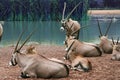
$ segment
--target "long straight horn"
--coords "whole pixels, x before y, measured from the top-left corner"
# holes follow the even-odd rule
[[[15,48],[14,53],[16,51],[19,43],[25,31],[25,28],[20,35],[16,45]]]
[[[77,30],[70,34],[73,35],[79,31],[79,29]]]
[[[111,37],[113,45],[115,45],[115,43],[113,39],[113,37]]]
[[[79,2],[73,9],[68,15],[66,18],[66,20],[70,17],[73,12],[82,2]]]
[[[64,2],[64,7],[63,11],[62,20],[64,20],[65,11],[66,7],[66,2]]]
[[[25,44],[31,37],[35,32],[36,31],[36,27],[30,34],[29,36],[28,34],[28,36],[24,42],[23,43],[18,50],[19,52],[21,49]]]
[[[119,37],[118,37],[116,45],[117,45],[119,41]]]
[[[108,26],[106,31],[105,36],[107,35],[109,30],[111,26],[111,23],[114,21],[112,20],[113,18],[112,16],[112,18]]]
[[[69,51],[73,45],[75,41],[76,40],[74,40],[67,50],[68,53]]]
[[[100,26],[98,18],[97,17],[98,28],[99,28],[100,36],[103,36]]]

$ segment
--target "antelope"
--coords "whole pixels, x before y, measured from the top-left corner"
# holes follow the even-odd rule
[[[18,63],[18,66],[22,69],[20,77],[25,78],[58,78],[67,77],[69,74],[69,69],[66,64],[63,63],[58,61],[52,60],[50,60],[50,59],[43,56],[37,53],[36,49],[34,48],[36,47],[31,46],[26,49],[21,51],[21,49],[30,38],[35,31],[33,31],[26,39],[20,47],[18,48],[19,43],[21,38],[23,34],[23,31],[21,34],[18,40],[14,50],[12,54],[11,60],[10,60],[9,64],[13,66],[16,66]]]
[[[1,42],[3,32],[3,28],[1,23],[0,25],[0,40]]]
[[[104,35],[103,34],[100,27],[99,20],[97,19],[99,31],[100,32],[100,36],[98,37],[100,37],[100,41],[99,46],[101,49],[103,53],[111,54],[113,49],[112,46],[112,42],[109,40],[107,35],[110,28],[111,27],[112,19],[111,20]]]
[[[71,53],[66,55],[65,59],[69,61],[71,64],[70,65],[71,69],[79,71],[82,71],[87,72],[92,69],[92,67],[91,62],[80,54],[75,52],[77,51],[73,49],[70,48],[73,46],[74,42],[73,41],[69,48],[67,52],[68,54],[69,50],[70,52]]]
[[[61,25],[62,23],[62,27],[59,29],[63,31],[66,30],[66,33],[72,33],[72,35],[71,35],[73,38],[78,39],[79,37],[80,23],[79,25],[78,21],[72,20],[73,19],[69,18],[70,16],[73,12],[80,4],[79,2],[68,15],[65,19],[64,16],[66,7],[66,3],[64,3],[64,7],[62,16]],[[72,26],[71,27],[71,25],[72,25]],[[74,33],[74,34],[73,35],[73,33]]]
[[[92,44],[85,43],[73,38],[71,36],[67,39],[66,39],[65,43],[66,47],[66,49],[64,49],[69,52],[65,55],[67,55],[71,54],[71,50],[73,50],[75,50],[76,53],[81,55],[85,57],[95,57],[103,55],[102,54],[102,53],[98,46],[94,44],[90,43]],[[70,46],[73,42],[75,43],[71,46],[71,48],[72,49],[68,51],[68,50]]]
[[[120,44],[118,43],[119,41],[119,36],[116,43],[114,41],[112,36],[113,48],[111,60],[115,60],[120,61]]]

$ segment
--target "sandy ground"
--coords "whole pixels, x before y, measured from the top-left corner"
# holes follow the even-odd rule
[[[89,72],[81,72],[70,70],[70,72],[69,76],[65,78],[55,79],[49,79],[52,80],[120,80],[120,62],[118,61],[111,61],[110,59],[111,55],[109,54],[104,54],[100,57],[95,57],[87,58],[91,61],[92,65],[92,70]],[[8,63],[11,57],[11,54],[14,49],[14,46],[11,46],[7,47],[1,47],[0,50],[0,80],[33,80],[32,78],[26,79],[21,79],[19,78],[20,72],[20,68],[17,66],[9,66]],[[39,50],[39,54],[41,54],[49,58],[57,58],[61,60],[63,60],[63,56],[65,55],[64,46],[48,45],[35,45],[37,50],[38,52]],[[36,80],[45,80],[40,78],[38,79],[33,79]],[[22,49],[24,49],[29,46],[27,46]]]

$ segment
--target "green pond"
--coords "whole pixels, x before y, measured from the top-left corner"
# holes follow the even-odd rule
[[[4,21],[3,29],[4,29],[3,35],[2,39],[0,43],[1,46],[16,44],[16,43],[21,32],[25,29],[25,32],[21,41],[22,42],[23,42],[25,38],[26,40],[27,34],[28,36],[30,32],[36,27],[37,27],[37,29],[35,33],[30,39],[28,42],[36,42],[42,44],[48,44],[63,45],[63,42],[65,38],[65,32],[60,31],[61,24],[59,23],[61,22],[51,21]],[[81,21],[78,22],[82,24],[80,25],[83,27],[85,27],[80,30],[79,40],[80,39],[82,41],[97,43],[99,43],[99,31],[97,25],[96,17],[92,16],[90,16],[89,19],[90,20],[84,21],[79,22]],[[119,16],[117,16],[114,20],[111,26],[108,34],[109,36],[110,39],[112,36],[116,38],[119,37],[120,33],[120,23]],[[99,15],[99,19],[102,31],[103,31],[104,34],[106,30],[106,26],[110,23],[110,17],[107,17],[107,19],[104,19],[104,17],[100,17]]]

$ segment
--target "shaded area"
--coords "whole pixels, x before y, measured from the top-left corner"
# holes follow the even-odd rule
[[[120,9],[120,5],[118,4],[120,4],[120,0],[89,0],[89,8],[96,9]]]
[[[68,14],[73,8],[77,3],[82,2],[82,3],[74,12],[71,16],[72,17],[78,20],[80,20],[84,14],[85,16],[87,12],[87,8],[88,9],[86,4],[89,3],[85,0],[86,1],[82,0],[0,0],[0,20],[5,20],[24,21],[29,21],[27,20],[32,21],[30,20],[35,21],[37,20],[42,21],[40,20],[45,21],[56,20],[61,19],[64,3],[65,2],[67,3],[67,7],[66,14]]]

